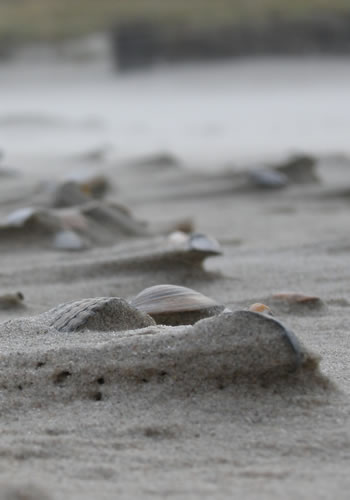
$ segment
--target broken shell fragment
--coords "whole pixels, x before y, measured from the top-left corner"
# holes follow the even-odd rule
[[[148,314],[159,324],[170,325],[174,326],[179,325],[193,324],[201,319],[219,314],[226,308],[212,299],[192,289],[180,286],[166,284],[164,285],[158,285],[147,288],[141,292],[129,302],[131,305]]]
[[[254,303],[249,307],[249,311],[254,312],[271,315],[272,316],[273,314],[270,308],[264,304],[260,303]]]
[[[278,293],[273,295],[272,298],[275,300],[283,301],[291,303],[315,303],[320,301],[320,298],[315,296],[311,296],[305,295],[301,293],[288,292],[284,292],[282,293]]]
[[[0,309],[9,309],[13,308],[20,307],[23,305],[24,297],[22,293],[21,292],[18,292],[14,293],[9,293],[1,295],[0,296]]]
[[[62,304],[41,315],[48,322],[50,326],[61,332],[70,332],[79,331],[84,329],[102,331],[120,331],[147,327],[155,324],[152,318],[143,312],[133,307],[123,299],[115,297],[95,297]]]

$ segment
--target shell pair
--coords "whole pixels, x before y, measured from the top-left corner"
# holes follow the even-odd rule
[[[112,330],[124,330],[135,329],[153,325],[156,323],[170,326],[193,324],[201,319],[216,315],[223,311],[224,307],[212,299],[200,293],[185,287],[170,285],[157,285],[144,290],[128,303],[123,299],[115,297],[95,297],[62,304],[42,315],[48,320],[49,325],[62,332],[72,332],[84,329],[94,329],[103,331]]]

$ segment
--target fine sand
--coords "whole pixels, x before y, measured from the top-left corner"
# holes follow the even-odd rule
[[[282,188],[259,188],[240,167],[202,171],[163,156],[140,161],[133,157],[118,159],[118,155],[50,153],[46,147],[41,156],[20,150],[11,166],[6,156],[0,161],[0,327],[0,499],[97,499],[162,498],[187,499],[271,498],[346,499],[349,491],[349,447],[350,361],[348,319],[350,305],[349,252],[350,163],[345,157],[324,156],[314,159],[318,183],[304,176]],[[121,301],[94,301],[94,318],[86,317],[86,303],[56,308],[60,304],[100,297],[118,297],[128,301],[146,287],[165,283],[190,287],[232,310],[188,326],[171,326],[155,325],[152,319]],[[53,191],[64,176],[83,170],[104,175],[110,184],[104,198],[68,208],[52,208]],[[201,250],[189,249],[186,236],[167,237],[176,229],[202,232],[218,239],[224,254],[207,257]],[[54,237],[63,219],[85,244],[79,250],[67,251],[54,248]],[[5,218],[14,210],[33,205],[45,214],[10,229]],[[278,292],[299,292],[321,299],[290,304],[273,298]],[[273,318],[245,310],[258,301],[272,308]],[[18,297],[1,297],[21,291],[25,300]],[[18,175],[9,175],[12,166],[18,168]],[[79,324],[81,310],[87,323]],[[35,128],[51,126],[37,122]]]

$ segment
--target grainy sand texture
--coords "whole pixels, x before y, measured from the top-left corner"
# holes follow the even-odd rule
[[[350,392],[349,310],[350,306],[349,257],[350,161],[345,155],[335,154],[336,143],[323,144],[318,154],[315,140],[301,155],[292,157],[289,144],[266,145],[266,156],[254,155],[248,148],[232,149],[232,163],[227,163],[228,139],[222,156],[215,161],[206,151],[221,150],[218,128],[200,140],[190,127],[188,110],[184,124],[197,146],[203,141],[203,150],[187,145],[169,150],[165,138],[173,132],[168,128],[162,137],[149,118],[148,127],[124,113],[126,141],[119,151],[117,142],[104,146],[118,129],[104,107],[105,129],[90,117],[88,124],[82,114],[73,119],[65,108],[58,118],[56,105],[35,111],[35,102],[17,102],[16,76],[28,70],[25,65],[6,69],[5,88],[9,101],[0,122],[3,137],[0,179],[0,500],[123,499],[227,499],[231,498],[264,499],[347,499],[349,490]],[[29,95],[36,96],[41,83],[29,72]],[[135,298],[143,289],[160,285],[174,285],[148,291],[152,305],[145,307],[145,295]],[[98,100],[101,82],[81,86]],[[199,99],[194,105],[192,126],[196,128]],[[70,98],[67,89],[56,90],[58,99]],[[160,100],[165,98],[165,77],[161,77]],[[151,145],[144,149],[143,129]],[[72,81],[72,93],[78,93],[78,83]],[[83,110],[83,96],[76,107]],[[181,90],[173,96],[181,102]],[[221,124],[231,125],[226,115]],[[131,76],[127,84],[137,86]],[[134,135],[135,152],[130,145]]]

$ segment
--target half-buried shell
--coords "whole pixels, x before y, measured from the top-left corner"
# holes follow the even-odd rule
[[[129,302],[131,305],[151,316],[158,324],[170,325],[174,326],[178,325],[195,324],[198,320],[216,315],[222,312],[226,308],[212,299],[196,291],[186,287],[165,284],[163,285],[158,285],[147,288],[141,292]]]
[[[71,332],[83,330],[112,331],[119,331],[142,328],[154,325],[154,322],[151,317],[139,310],[133,307],[123,299],[115,297],[95,297],[62,304],[41,315],[49,324],[52,327],[61,332]]]

